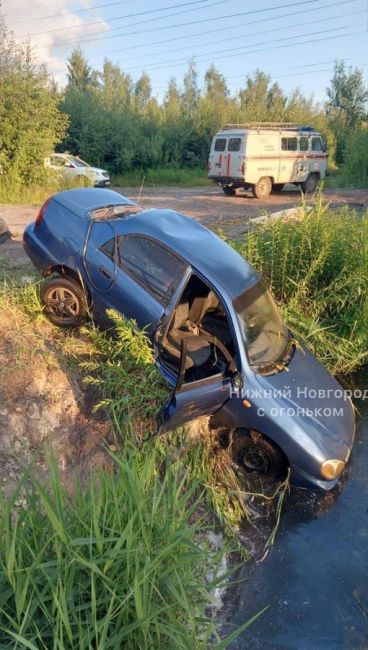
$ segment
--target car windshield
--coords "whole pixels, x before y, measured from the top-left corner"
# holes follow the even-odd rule
[[[288,329],[283,322],[277,307],[269,291],[263,281],[261,281],[235,299],[234,304],[244,344],[250,364],[255,368],[262,368],[286,361],[289,337]]]
[[[68,160],[73,163],[76,167],[90,167],[90,165],[82,160],[78,158],[74,157],[69,157],[69,159]]]

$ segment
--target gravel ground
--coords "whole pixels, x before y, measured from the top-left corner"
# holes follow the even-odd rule
[[[144,207],[171,208],[180,211],[200,220],[207,227],[214,230],[222,227],[229,236],[236,236],[243,232],[245,226],[248,221],[267,212],[274,212],[300,205],[300,192],[292,186],[286,186],[285,190],[280,193],[272,194],[265,200],[254,199],[250,192],[240,192],[234,197],[227,197],[216,185],[202,188],[172,188],[149,187],[143,188],[139,201]],[[14,237],[20,239],[25,226],[34,219],[37,212],[38,205],[0,205],[0,216],[5,219]],[[348,205],[359,210],[368,208],[368,190],[348,189],[325,190],[325,197],[334,207]],[[138,198],[139,188],[115,188],[134,200]],[[0,252],[5,251],[6,244],[1,246]]]

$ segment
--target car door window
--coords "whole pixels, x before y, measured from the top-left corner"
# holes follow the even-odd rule
[[[322,143],[320,138],[318,137],[313,137],[312,140],[312,151],[322,151]]]
[[[100,248],[110,259],[114,259],[115,243],[115,238],[111,238],[103,244],[102,244]]]
[[[304,152],[308,151],[308,137],[300,137],[299,143],[299,147],[300,151]]]
[[[50,159],[50,164],[54,167],[64,167],[65,165],[65,161],[63,158],[55,157],[57,156],[52,156]]]
[[[138,282],[164,306],[168,305],[182,277],[186,267],[186,263],[157,242],[147,238],[138,236],[119,237],[118,247],[119,257],[119,266]]]

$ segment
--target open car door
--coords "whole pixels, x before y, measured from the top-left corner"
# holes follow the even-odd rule
[[[199,335],[202,339],[220,350],[226,361],[220,371],[205,377],[188,381],[186,377],[188,353],[188,346],[191,340],[198,341],[198,336],[182,338],[179,372],[176,385],[171,396],[165,401],[158,415],[159,434],[174,428],[199,417],[211,415],[220,409],[231,397],[231,390],[234,379],[237,375],[234,361],[226,347],[217,339],[208,335]]]

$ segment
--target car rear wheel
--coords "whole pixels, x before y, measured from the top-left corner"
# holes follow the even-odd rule
[[[88,317],[88,310],[85,295],[82,288],[78,283],[68,279],[60,278],[55,278],[44,283],[41,289],[41,301],[44,307],[44,312],[50,321],[56,325],[63,327],[77,327],[84,323]]]
[[[232,196],[236,195],[236,188],[230,185],[223,185],[222,187],[224,194],[228,196]]]
[[[266,198],[271,193],[272,187],[272,183],[270,177],[261,177],[256,184],[252,186],[252,192],[255,198]]]
[[[318,175],[314,173],[313,173],[308,176],[308,177],[306,181],[300,184],[301,190],[305,193],[311,193],[315,191],[317,186],[318,180]]]
[[[285,473],[286,465],[286,460],[282,452],[270,441],[257,432],[252,438],[246,430],[239,430],[234,433],[232,443],[231,451],[234,462],[242,469],[247,472],[254,472],[269,477],[279,478]]]

